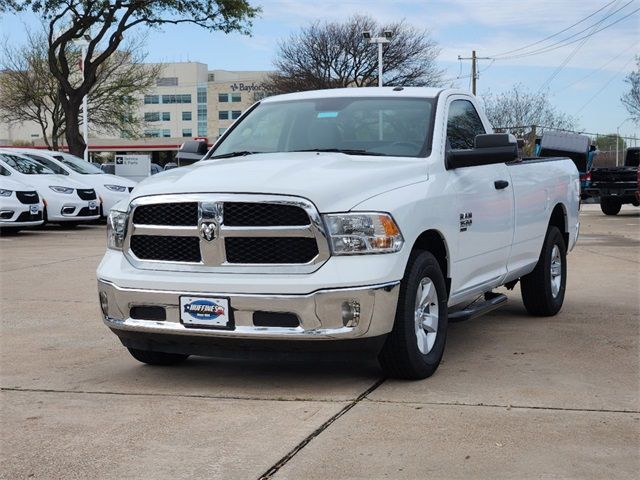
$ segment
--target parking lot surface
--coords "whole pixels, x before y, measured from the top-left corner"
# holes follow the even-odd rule
[[[556,318],[533,318],[526,314],[516,286],[506,306],[481,318],[451,325],[443,364],[433,378],[416,382],[383,379],[375,361],[332,358],[325,362],[224,360],[194,357],[181,366],[168,368],[148,367],[135,361],[100,320],[94,272],[105,248],[103,225],[66,230],[53,227],[0,238],[0,377],[2,390],[0,416],[0,478],[226,478],[403,478],[636,478],[640,469],[640,209],[626,206],[617,217],[607,217],[591,204],[581,212],[582,230],[578,245],[568,258],[568,285],[564,308]]]

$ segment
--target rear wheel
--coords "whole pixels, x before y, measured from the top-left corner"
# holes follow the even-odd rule
[[[601,199],[600,205],[602,211],[605,215],[609,215],[613,216],[616,215],[620,212],[622,204],[621,201],[615,198],[605,197]]]
[[[523,302],[527,310],[531,315],[542,316],[552,316],[558,313],[562,306],[566,287],[566,249],[564,238],[556,226],[549,226],[538,262],[534,270],[529,274],[521,278],[521,290]]]
[[[444,277],[436,258],[430,253],[418,251],[412,254],[404,277],[401,283],[398,303],[393,330],[388,336],[379,356],[379,361],[386,374],[392,377],[410,379],[423,379],[432,375],[439,366],[444,351],[447,328],[447,295]]]
[[[143,350],[128,348],[131,355],[138,361],[151,365],[166,366],[178,364],[183,362],[190,356],[185,354],[178,354]]]

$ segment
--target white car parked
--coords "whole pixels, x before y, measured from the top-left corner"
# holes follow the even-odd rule
[[[0,151],[0,165],[10,172],[10,178],[31,186],[38,192],[44,203],[44,210],[43,214],[45,222],[62,223],[69,225],[96,220],[99,218],[99,204],[95,191],[91,188],[62,174],[58,174],[49,168],[25,156],[5,151]]]
[[[7,169],[0,165],[0,231],[17,231],[23,228],[37,226],[43,224],[43,211],[44,205],[42,200],[36,191],[32,188],[18,181],[10,179],[10,173]]]
[[[94,189],[102,202],[102,216],[106,216],[111,208],[118,202],[127,198],[137,183],[129,179],[105,173],[100,168],[73,155],[67,153],[32,149],[6,149],[27,156],[47,166],[55,171],[60,168],[73,179],[86,184]]]

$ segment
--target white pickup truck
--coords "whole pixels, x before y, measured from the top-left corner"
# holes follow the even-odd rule
[[[519,159],[514,137],[494,133],[474,97],[460,90],[398,87],[326,90],[283,95],[262,100],[249,109],[198,163],[159,174],[139,183],[128,200],[113,207],[108,220],[108,249],[97,271],[100,303],[104,321],[138,361],[158,365],[177,364],[192,354],[215,355],[228,348],[241,355],[251,349],[374,349],[386,374],[403,378],[425,378],[434,373],[443,357],[448,321],[462,320],[488,312],[506,300],[506,295],[491,291],[504,285],[511,289],[520,280],[524,306],[533,315],[555,315],[563,304],[567,274],[566,256],[578,238],[580,184],[575,164],[567,158]]]

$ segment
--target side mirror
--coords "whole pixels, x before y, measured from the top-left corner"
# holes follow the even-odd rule
[[[186,165],[201,160],[208,151],[208,146],[206,141],[202,140],[188,140],[183,143],[176,156],[177,163],[181,165]]]
[[[505,163],[512,161],[518,158],[518,146],[515,137],[509,134],[483,134],[475,136],[475,148],[467,150],[450,150],[447,155],[447,168],[452,169],[482,165]]]

